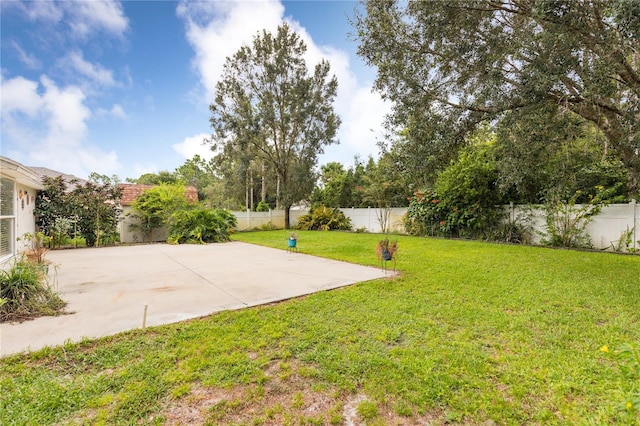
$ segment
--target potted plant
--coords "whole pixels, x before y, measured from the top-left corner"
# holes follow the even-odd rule
[[[288,249],[291,250],[297,250],[297,240],[298,238],[296,233],[295,232],[291,232],[288,241]]]
[[[376,247],[376,251],[379,261],[388,261],[394,259],[396,253],[398,249],[398,245],[397,241],[391,241],[387,238],[379,241]]]
[[[33,233],[26,233],[21,237],[30,244],[23,252],[24,256],[30,261],[40,265],[46,272],[49,262],[45,258],[46,253],[49,251],[45,246],[45,242],[47,241],[48,237],[41,232]],[[22,238],[18,238],[19,241]]]

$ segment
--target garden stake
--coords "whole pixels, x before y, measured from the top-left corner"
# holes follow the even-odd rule
[[[146,322],[147,314],[148,304],[145,304],[144,306],[143,321],[142,325],[142,329],[145,329],[146,327]]]

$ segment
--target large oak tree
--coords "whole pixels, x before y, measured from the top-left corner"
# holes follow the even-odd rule
[[[279,26],[275,35],[265,31],[255,36],[251,45],[245,45],[226,61],[221,78],[216,87],[215,101],[209,106],[213,116],[210,121],[214,132],[212,140],[215,149],[221,149],[224,155],[233,156],[237,153],[258,162],[264,161],[275,174],[279,183],[279,200],[285,211],[285,227],[289,229],[289,212],[292,205],[308,196],[313,189],[318,155],[322,153],[324,146],[333,143],[340,120],[333,110],[332,104],[337,92],[337,78],[329,76],[330,67],[328,62],[323,60],[315,66],[312,74],[308,72],[304,57],[306,46],[299,36],[286,24]]]
[[[533,115],[538,110],[556,109],[557,113],[571,112],[595,124],[606,137],[607,149],[623,162],[630,172],[629,194],[636,193],[640,187],[640,2],[633,0],[517,0],[413,1],[378,0],[366,2],[365,11],[355,16],[360,55],[379,70],[374,87],[395,104],[390,124],[405,128],[411,140],[419,144],[428,142],[433,134],[447,134],[449,148],[458,148],[466,135],[480,123],[500,119],[506,111],[524,111]],[[438,136],[436,153],[442,152],[442,138]]]

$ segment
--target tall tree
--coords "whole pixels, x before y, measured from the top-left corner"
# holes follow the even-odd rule
[[[482,122],[499,119],[503,113],[526,108],[534,115],[538,108],[555,108],[557,112],[570,111],[597,125],[605,136],[609,147],[630,171],[629,193],[637,192],[640,184],[640,2],[633,0],[480,0],[454,1],[428,0],[415,1],[378,0],[366,2],[366,11],[355,18],[359,41],[359,54],[379,69],[375,87],[395,104],[390,122],[417,131],[425,129],[413,124],[428,121],[445,124],[450,129],[449,144],[458,148],[466,134]],[[413,142],[425,143],[418,131]]]
[[[329,76],[330,67],[327,61],[321,61],[310,76],[304,58],[306,46],[299,36],[286,24],[279,26],[275,35],[265,31],[255,36],[251,46],[245,45],[233,57],[226,59],[221,80],[217,83],[215,102],[210,105],[214,147],[221,147],[224,153],[234,152],[247,153],[260,164],[263,160],[275,173],[279,186],[278,198],[285,211],[285,227],[290,228],[289,212],[292,205],[308,196],[312,191],[315,180],[314,170],[318,155],[322,153],[325,145],[332,144],[341,119],[333,111],[332,104],[337,92],[337,78]]]
[[[133,178],[127,178],[126,181],[130,183],[149,185],[169,184],[173,184],[178,183],[179,179],[176,174],[168,171],[162,170],[158,174],[152,173],[146,173],[142,175],[137,179]]]
[[[206,189],[215,183],[218,178],[215,176],[215,165],[213,160],[207,161],[196,154],[193,158],[185,160],[185,163],[177,168],[174,173],[178,180],[182,182],[186,185],[190,185],[196,188],[198,192],[198,196],[199,200],[203,200],[206,195]]]

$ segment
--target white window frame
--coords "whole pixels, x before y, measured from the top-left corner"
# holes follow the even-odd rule
[[[0,261],[4,261],[11,258],[15,255],[15,238],[16,214],[17,203],[16,200],[16,184],[14,180],[4,176],[0,178],[3,181],[10,182],[11,191],[10,198],[1,197],[12,201],[12,209],[8,212],[5,208],[0,208],[0,221],[4,221],[8,222],[8,241],[7,239],[8,247],[8,252],[5,254],[0,253]],[[5,238],[4,234],[1,238]]]

